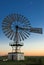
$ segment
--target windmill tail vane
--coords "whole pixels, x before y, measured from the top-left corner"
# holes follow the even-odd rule
[[[35,28],[31,27],[30,30],[30,32],[35,33],[43,34],[42,33],[42,28]]]
[[[29,32],[36,33],[42,34],[42,28],[32,28],[34,27],[26,28],[28,27],[23,28],[19,27],[19,29],[24,30],[30,31],[29,30],[31,31]]]

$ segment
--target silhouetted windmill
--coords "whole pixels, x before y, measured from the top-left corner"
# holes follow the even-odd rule
[[[33,28],[30,23],[30,22],[27,18],[22,15],[18,14],[12,14],[7,16],[6,16],[3,21],[2,24],[2,29],[6,36],[15,42],[8,44],[12,47],[12,52],[10,53],[8,53],[8,59],[13,60],[24,60],[24,53],[20,52],[20,47],[24,45],[20,42],[23,41],[21,40],[28,39],[26,38],[30,36],[30,32],[35,33],[43,34],[42,33],[42,28]],[[13,52],[14,49],[16,51]],[[18,52],[18,50],[19,50],[19,51]]]

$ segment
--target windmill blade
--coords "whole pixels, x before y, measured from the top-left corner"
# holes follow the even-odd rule
[[[24,39],[24,37],[23,37],[21,32],[19,32],[22,39],[23,41]]]
[[[21,33],[18,33],[19,37],[18,35],[19,38],[17,38],[21,41],[22,40],[20,34]]]
[[[32,28],[31,26],[30,31],[30,32],[35,33],[43,34],[42,33],[42,28]]]
[[[15,33],[13,32],[11,35],[10,39],[12,40],[14,36]]]
[[[24,39],[27,39],[27,37],[25,33],[23,32],[22,31],[22,35]]]
[[[28,37],[30,36],[25,32],[23,30],[24,35],[25,34],[27,40],[27,36]]]

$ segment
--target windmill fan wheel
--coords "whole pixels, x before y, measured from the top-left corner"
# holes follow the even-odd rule
[[[18,28],[17,35],[19,41],[20,39],[20,41],[28,38],[26,37],[29,37],[30,33],[30,22],[27,18],[22,15],[18,14],[13,14],[6,16],[3,21],[2,24],[2,29],[6,36],[12,40],[15,41],[16,39],[16,28]],[[19,27],[23,28],[27,28],[28,29],[29,27],[29,30],[21,29],[19,29]]]

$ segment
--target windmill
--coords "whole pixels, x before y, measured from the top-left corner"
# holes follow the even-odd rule
[[[21,46],[23,46],[23,43],[21,41],[28,38],[30,36],[30,32],[35,33],[43,34],[42,33],[42,28],[33,28],[30,23],[30,22],[27,18],[20,14],[14,14],[16,13],[9,15],[5,17],[2,23],[2,29],[5,34],[9,39],[13,40],[14,41],[9,44],[12,48],[12,52],[10,53],[8,53],[8,59],[11,60],[24,60],[24,53],[20,51]]]

